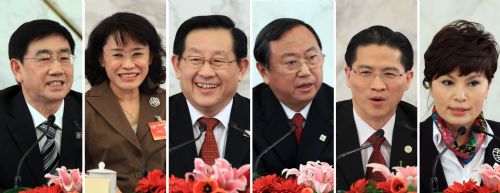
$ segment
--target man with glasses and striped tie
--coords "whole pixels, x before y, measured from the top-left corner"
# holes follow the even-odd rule
[[[70,168],[82,168],[81,161],[82,157],[81,130],[81,94],[71,90],[73,79],[73,68],[75,45],[74,41],[69,31],[59,23],[49,20],[34,20],[23,24],[11,35],[9,43],[9,51],[10,67],[18,84],[2,90],[0,96],[0,114],[1,118],[0,127],[0,150],[2,157],[0,161],[0,189],[13,187],[18,165],[20,164],[20,180],[16,180],[17,186],[24,187],[34,187],[46,184],[48,180],[43,176],[47,173],[56,174],[56,168],[63,166]],[[52,125],[47,120],[52,115],[56,118]],[[20,163],[21,157],[26,154],[24,162]],[[28,149],[35,143],[34,149]]]

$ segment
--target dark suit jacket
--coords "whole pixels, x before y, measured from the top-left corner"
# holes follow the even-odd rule
[[[166,94],[164,89],[158,89],[156,93],[152,94],[140,93],[140,104],[139,119],[136,133],[134,133],[116,97],[110,88],[107,81],[93,87],[86,93],[85,104],[85,121],[86,123],[85,154],[86,169],[96,169],[100,160],[106,164],[106,168],[117,172],[117,185],[122,192],[133,192],[139,179],[143,178],[143,170],[146,160],[152,155],[151,159],[148,165],[148,170],[159,169],[165,172],[166,158],[166,154],[165,150],[152,154],[156,149],[166,147],[166,140],[154,140],[147,122],[156,122],[155,114],[159,116],[164,120],[166,115]],[[149,101],[151,97],[157,97],[161,103],[157,106],[151,105]]]
[[[252,169],[260,175],[266,175],[271,173],[275,173],[281,175],[282,170],[286,168],[298,168],[300,164],[304,164],[308,161],[315,161],[319,160],[333,165],[333,88],[325,84],[322,84],[312,103],[306,119],[306,123],[303,130],[300,146],[297,144],[294,133],[291,134],[263,156],[258,167]],[[253,88],[253,159],[256,159],[259,154],[273,143],[290,131],[288,123],[289,121],[282,106],[267,84],[263,83]],[[319,140],[322,135],[327,138],[324,140]]]
[[[430,192],[430,178],[431,176],[433,163],[435,158],[439,153],[432,139],[433,126],[433,122],[431,116],[424,121],[420,123],[420,147],[426,151],[420,154],[420,171],[419,178],[420,188],[419,188],[421,192]],[[493,149],[500,148],[500,143],[493,138],[489,143],[486,149],[486,153],[484,155],[484,162],[492,166],[494,165],[495,161],[493,157]],[[439,191],[442,191],[449,186],[448,185],[442,168],[441,161],[439,161],[436,168],[436,176],[438,179],[438,185]],[[497,135],[500,134],[500,123],[488,120],[487,121],[493,131],[493,133]],[[500,164],[500,161],[495,163]]]
[[[0,123],[0,150],[2,157],[0,160],[0,189],[6,189],[14,187],[14,178],[16,174],[17,166],[21,157],[27,150],[37,139],[34,124],[20,87],[16,85],[8,88],[4,89],[0,95],[0,116],[2,120]],[[81,104],[82,98],[81,93],[70,91],[68,95],[64,98],[64,109],[62,130],[61,145],[59,161],[60,166],[65,166],[71,169],[82,168],[81,160],[82,158],[82,140],[76,138],[76,132],[81,132]],[[43,163],[39,148],[36,146],[27,156],[21,168],[21,187],[32,187],[39,186],[46,184],[47,180],[44,176],[43,169]]]
[[[226,142],[225,153],[224,158],[232,164],[232,167],[239,167],[250,162],[250,138],[244,136],[241,130],[250,130],[249,120],[250,108],[249,99],[237,94],[233,98],[233,103],[230,116],[228,132]],[[169,132],[170,148],[174,147],[180,144],[195,138],[190,115],[185,96],[181,93],[169,97]],[[192,143],[169,154],[169,167],[170,175],[174,175],[178,177],[184,177],[184,173],[191,172],[194,168],[194,159],[200,156],[197,153],[195,143]],[[235,124],[238,128],[234,129],[231,125]]]
[[[396,111],[396,119],[393,134],[389,168],[391,169],[396,166],[417,166],[417,132],[416,128],[417,122],[417,114],[416,107],[403,101],[398,104]],[[345,101],[337,102],[337,147],[336,152],[337,156],[360,147],[356,126],[353,114],[353,107],[352,100],[347,100]],[[357,152],[337,161],[336,180],[337,190],[348,190],[351,184],[352,184],[358,180],[365,177],[364,169],[362,163],[361,153]],[[412,151],[410,153],[406,153],[404,149],[408,145],[412,147]]]

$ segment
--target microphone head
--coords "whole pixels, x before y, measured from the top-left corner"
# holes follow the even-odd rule
[[[472,131],[476,133],[480,133],[484,132],[484,128],[478,126],[474,124],[472,126]]]
[[[288,123],[289,127],[291,130],[295,130],[295,123],[291,120],[289,120]]]
[[[457,133],[458,136],[465,134],[466,130],[467,129],[463,126],[462,126],[458,128]]]
[[[382,129],[378,129],[376,132],[376,136],[381,137],[383,137],[385,133],[386,132]]]
[[[199,127],[200,132],[205,132],[207,129],[207,125],[203,123],[200,123],[198,129]]]
[[[48,125],[52,125],[55,121],[55,117],[52,113],[51,116],[50,114],[47,121]]]

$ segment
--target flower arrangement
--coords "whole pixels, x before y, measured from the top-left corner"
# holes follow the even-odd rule
[[[253,181],[253,192],[256,193],[279,192],[315,193],[326,193],[333,192],[334,188],[334,170],[332,166],[327,163],[318,161],[314,162],[310,161],[304,165],[300,164],[299,169],[294,168],[290,169],[284,169],[281,174],[285,174],[285,178],[280,177],[275,174],[263,176]]]
[[[333,192],[334,188],[334,170],[332,166],[325,162],[316,161],[316,162],[309,161],[304,165],[300,164],[299,170],[295,169],[296,168],[290,169],[284,169],[282,174],[286,173],[286,179],[291,175],[296,176],[298,185],[303,185],[306,187],[312,188],[315,192],[324,193]]]
[[[166,191],[166,177],[164,173],[160,170],[154,170],[150,172],[148,172],[147,177],[144,178],[138,181],[138,185],[135,190],[135,192],[140,193],[165,193]]]
[[[349,193],[368,193],[383,192],[396,193],[417,192],[418,179],[417,174],[417,167],[413,166],[400,167],[396,167],[392,168],[397,172],[392,174],[389,169],[384,165],[379,164],[375,163],[367,164],[367,167],[372,167],[374,172],[379,171],[386,179],[386,181],[380,182],[369,181],[365,179],[361,179],[355,182],[350,188]]]
[[[81,191],[82,187],[82,177],[79,169],[71,169],[69,170],[64,166],[56,169],[58,176],[50,174],[45,174],[45,178],[49,178],[48,186],[36,187],[38,188],[22,191],[19,193],[77,193]]]
[[[482,193],[482,192],[486,193],[495,192],[500,193],[500,167],[496,162],[493,167],[488,164],[483,164],[478,171],[481,177],[482,183],[483,181],[483,186],[478,186],[474,180],[470,179],[461,183],[455,182],[450,186],[444,190],[444,193],[462,193],[477,192]]]
[[[194,162],[195,166],[193,172],[188,173],[185,175],[185,179],[179,178],[172,176],[169,180],[169,193],[228,193],[249,192],[250,167],[248,164],[238,168],[232,168],[231,164],[227,160],[220,158],[215,160],[214,165],[205,164],[202,159],[196,158]]]

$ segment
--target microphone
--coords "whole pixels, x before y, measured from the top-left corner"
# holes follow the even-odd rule
[[[378,129],[375,133],[376,137],[375,141],[372,145],[372,143],[367,144],[362,146],[358,148],[344,153],[338,156],[337,155],[336,162],[337,162],[341,159],[348,156],[360,151],[368,148],[373,146],[374,143],[375,145],[378,141],[379,140],[383,137],[385,133],[383,129]]]
[[[454,136],[452,141],[436,156],[433,164],[431,176],[430,181],[430,185],[431,191],[429,192],[437,192],[439,189],[438,184],[438,180],[436,176],[436,170],[438,162],[442,156],[451,146],[451,145],[455,143],[458,137],[466,133],[466,129],[463,125],[462,127],[459,127],[457,131],[455,136]]]
[[[202,135],[207,129],[207,125],[202,123],[200,123],[198,129],[199,127],[200,132],[198,136],[195,138],[191,140],[189,140],[185,142],[173,147],[174,148],[170,148],[169,153],[171,153],[183,147],[195,142],[200,139]]]
[[[295,125],[293,121],[291,120],[289,120],[288,123],[288,125],[290,129],[286,134],[281,137],[272,144],[262,151],[257,157],[253,167],[255,171],[258,171],[258,166],[261,159],[263,155],[264,155],[277,145],[292,133],[295,131]]]
[[[21,181],[20,171],[23,163],[26,158],[30,152],[34,149],[34,147],[38,145],[42,138],[47,136],[48,130],[49,129],[46,129],[43,134],[43,135],[38,138],[28,149],[23,155],[20,160],[17,167],[16,174],[14,181],[14,188],[18,188]],[[49,127],[53,127],[53,123],[55,122],[55,116],[52,114],[48,116],[47,125]]]
[[[483,133],[487,135],[492,137],[493,138],[498,141],[500,141],[500,137],[497,136],[493,134],[486,132],[484,128],[476,125],[472,125],[472,131],[476,133]]]
[[[244,136],[248,138],[252,135],[251,134],[249,130],[244,130],[240,128],[239,128],[237,124],[233,122],[232,124],[231,122],[229,128],[231,128],[237,131],[243,135]]]
[[[75,133],[75,139],[80,140],[82,139],[82,129],[80,125],[80,122],[75,120],[74,122],[73,120],[73,123],[74,127],[78,130]]]

